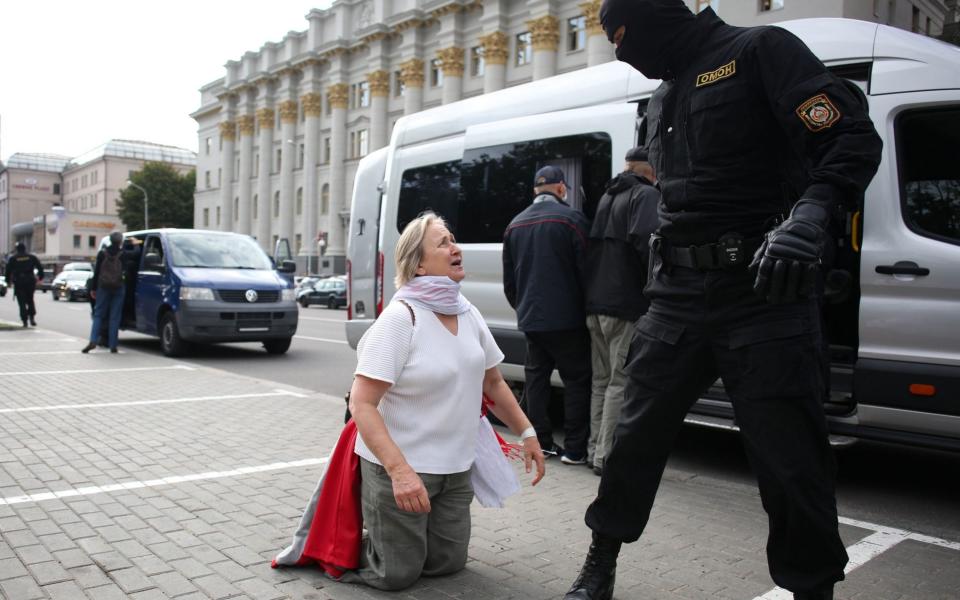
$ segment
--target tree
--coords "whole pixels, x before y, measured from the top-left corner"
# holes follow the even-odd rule
[[[147,190],[149,198],[149,223],[151,227],[168,227],[193,228],[194,211],[195,171],[180,175],[170,164],[158,162],[146,162],[141,170],[132,173],[129,180]],[[127,186],[122,192],[117,202],[118,215],[128,230],[139,230],[144,228],[144,196],[140,190],[132,186]]]

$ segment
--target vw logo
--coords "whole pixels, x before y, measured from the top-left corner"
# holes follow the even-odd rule
[[[258,298],[258,294],[255,290],[251,289],[245,292],[245,298],[249,303],[253,303],[257,302]]]

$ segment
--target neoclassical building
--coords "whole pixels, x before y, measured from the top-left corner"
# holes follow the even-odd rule
[[[190,115],[197,121],[199,140],[195,227],[235,231],[255,236],[269,252],[278,238],[288,238],[302,270],[343,273],[352,183],[359,158],[387,144],[394,122],[404,115],[480,94],[613,60],[613,51],[598,23],[599,0],[336,0],[328,10],[312,10],[306,17],[308,27],[226,63],[224,76],[201,87],[201,107]],[[809,16],[845,16],[887,23],[935,35],[944,27],[941,0],[860,1],[840,0],[686,0],[693,11],[710,6],[732,24],[751,25]],[[324,239],[324,256],[318,260],[319,239]]]

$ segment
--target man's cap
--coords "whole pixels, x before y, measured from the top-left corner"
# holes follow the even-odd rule
[[[560,168],[548,165],[541,168],[536,172],[534,183],[534,187],[538,187],[544,185],[561,183],[565,183],[564,173]]]
[[[646,147],[639,146],[630,149],[625,156],[625,161],[635,162],[640,161],[644,162],[648,162],[648,152]]]
[[[22,242],[18,242],[15,247],[16,251],[22,253],[26,251],[26,247],[24,243]]]

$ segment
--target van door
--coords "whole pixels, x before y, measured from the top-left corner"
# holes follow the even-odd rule
[[[516,330],[516,315],[504,296],[502,285],[502,236],[508,223],[532,201],[533,177],[537,169],[547,164],[559,166],[564,170],[571,188],[568,201],[591,217],[609,179],[623,168],[625,152],[635,145],[638,104],[625,102],[537,115],[474,126],[467,129],[462,170],[462,194],[456,235],[464,254],[464,263],[468,276],[463,283],[463,292],[481,311],[506,357],[505,364],[515,366],[504,370],[512,379],[522,375],[516,367],[524,363],[525,345],[522,334]]]
[[[871,114],[886,142],[880,170],[868,190],[865,202],[861,270],[860,345],[853,384],[860,426],[960,438],[960,163],[956,159],[956,150],[960,145],[960,95],[956,90],[875,96],[871,98]]]
[[[137,275],[137,285],[135,297],[136,329],[140,332],[156,335],[158,331],[158,320],[160,309],[163,303],[164,280],[168,275],[166,267],[167,263],[161,237],[157,235],[149,235],[144,242],[141,260],[141,268]],[[158,267],[148,267],[148,264],[161,265]]]
[[[388,148],[383,148],[372,153],[362,159],[358,165],[351,204],[350,221],[347,245],[347,285],[348,319],[362,319],[376,317],[377,295],[377,284],[376,279],[378,263],[381,203],[388,152]]]

